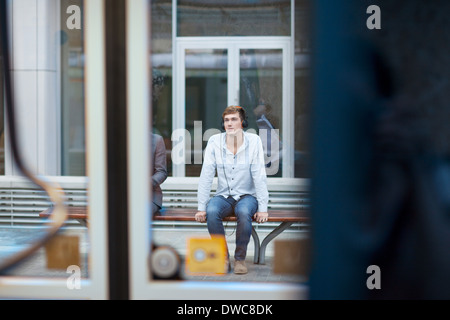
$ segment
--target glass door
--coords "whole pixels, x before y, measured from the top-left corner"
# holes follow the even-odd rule
[[[292,161],[289,157],[288,148],[282,149],[283,144],[288,147],[289,135],[287,123],[294,117],[289,117],[288,105],[290,97],[289,71],[286,67],[288,58],[289,42],[283,40],[271,41],[256,39],[231,38],[227,40],[188,39],[178,40],[177,53],[177,62],[178,78],[174,92],[175,109],[173,121],[173,127],[178,129],[176,136],[171,137],[174,142],[173,176],[198,177],[201,169],[202,153],[210,136],[221,131],[220,125],[222,112],[229,105],[240,105],[246,110],[249,126],[247,130],[260,135],[265,149],[266,170],[268,177],[292,177],[290,170]]]
[[[239,92],[238,103],[246,108],[249,123],[249,127],[257,131],[262,140],[265,153],[266,172],[269,177],[281,177],[282,172],[281,167],[281,159],[282,145],[281,141],[283,106],[283,49],[265,49],[241,48],[239,51]]]
[[[220,114],[227,104],[228,78],[228,49],[213,48],[209,49],[202,49],[187,49],[184,51],[185,55],[185,108],[186,112],[185,123],[186,135],[191,138],[186,140],[186,150],[192,150],[186,153],[186,176],[197,177],[200,175],[202,160],[202,151],[206,146],[206,140],[202,138],[205,131],[215,133],[220,132]]]

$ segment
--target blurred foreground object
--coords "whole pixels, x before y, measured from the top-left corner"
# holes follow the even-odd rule
[[[313,139],[312,182],[312,246],[311,299],[450,299],[450,256],[447,249],[450,238],[450,152],[448,119],[450,114],[450,54],[450,21],[448,17],[450,2],[439,0],[425,3],[417,0],[389,1],[351,1],[333,4],[320,0],[316,2],[315,29],[315,52],[312,135]],[[381,30],[369,30],[366,26],[366,8],[373,3],[381,8]],[[367,285],[371,276],[378,277],[380,286],[376,288]],[[367,270],[378,270],[380,274],[372,274]]]
[[[188,273],[195,274],[213,274],[222,275],[228,273],[227,246],[225,237],[215,235],[210,238],[190,238],[188,241],[188,253],[186,263]]]

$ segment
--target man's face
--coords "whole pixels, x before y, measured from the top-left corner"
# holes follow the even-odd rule
[[[235,112],[237,113],[229,114],[224,116],[224,126],[227,134],[235,134],[239,132],[243,129],[242,125],[242,121],[239,115],[239,112]]]

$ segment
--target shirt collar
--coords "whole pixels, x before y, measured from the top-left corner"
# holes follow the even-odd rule
[[[244,141],[240,148],[238,150],[236,154],[236,155],[242,151],[242,150],[246,149],[249,143],[247,132],[243,131],[244,139]],[[224,149],[226,155],[226,152],[229,152],[226,145],[226,132],[224,132],[222,138],[222,149]]]

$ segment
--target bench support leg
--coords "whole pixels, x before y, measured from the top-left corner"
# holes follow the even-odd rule
[[[265,237],[260,246],[259,251],[259,259],[258,263],[261,264],[265,264],[265,253],[267,245],[276,237],[293,224],[293,222],[283,222]]]
[[[254,264],[258,264],[259,263],[260,247],[260,241],[257,233],[253,226],[252,228],[252,235],[254,242]]]

